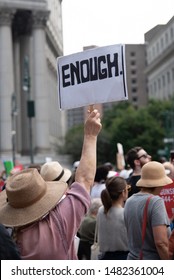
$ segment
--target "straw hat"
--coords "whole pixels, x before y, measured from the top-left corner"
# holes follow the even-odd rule
[[[8,227],[14,227],[23,226],[31,223],[38,220],[46,214],[52,209],[53,209],[60,200],[66,191],[68,186],[65,182],[46,182],[40,175],[37,169],[28,168],[16,173],[8,178],[6,185],[6,189],[0,193],[0,223],[1,223]]]
[[[68,169],[62,167],[59,163],[60,162],[54,161],[50,161],[52,162],[47,162],[41,166],[41,168],[40,173],[44,180],[47,181],[60,181],[67,182],[70,178],[72,174],[72,172]]]
[[[160,163],[155,161],[151,161],[151,162],[146,163],[142,168],[141,178],[138,181],[136,185],[136,186],[140,187],[144,187],[151,188],[160,187],[164,186],[173,182],[166,174],[164,166]]]

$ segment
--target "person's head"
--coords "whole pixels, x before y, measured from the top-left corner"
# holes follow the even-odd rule
[[[174,179],[174,166],[171,162],[167,162],[167,161],[163,163],[163,165],[166,171],[166,174],[172,179]]]
[[[88,211],[88,215],[95,216],[97,215],[99,207],[102,206],[102,202],[100,198],[93,198],[91,201],[91,203]]]
[[[67,190],[68,185],[64,182],[60,181],[55,181],[49,182],[45,181],[36,169],[25,169],[9,177],[6,184],[6,189],[0,193],[0,223],[1,223],[8,227],[19,227],[31,224],[32,223],[41,219],[53,209],[61,199]]]
[[[130,166],[134,171],[137,166],[139,166],[141,169],[143,165],[150,161],[151,161],[151,157],[142,147],[138,146],[136,147],[132,148],[127,152],[126,157],[126,161],[129,166]]]
[[[106,162],[105,161],[104,166],[106,166],[110,172],[111,171],[114,169],[112,163],[110,162]]]
[[[44,180],[47,181],[62,181],[67,183],[68,181],[71,177],[72,173],[69,169],[65,168],[62,167],[59,162],[55,161],[50,161],[52,162],[47,162],[41,166],[41,168],[40,173]]]
[[[152,161],[147,163],[142,167],[141,177],[138,181],[136,185],[136,186],[141,188],[144,192],[147,192],[155,194],[159,194],[162,188],[167,185],[173,182],[166,174],[165,170],[164,165],[156,161]]]
[[[41,167],[41,164],[37,164],[33,163],[29,165],[28,168],[36,168],[40,174]]]
[[[128,187],[126,180],[123,178],[118,176],[114,176],[112,177],[107,179],[106,182],[106,187],[101,193],[101,199],[104,206],[105,212],[106,214],[115,201],[119,200],[121,197],[122,202],[126,201],[126,200],[128,196],[128,191],[130,187],[129,185]]]
[[[167,161],[166,157],[163,156],[159,158],[159,162],[162,163],[168,162]]]
[[[104,183],[107,178],[108,172],[109,172],[108,167],[104,165],[101,165],[97,167],[94,181],[99,183],[103,181]]]

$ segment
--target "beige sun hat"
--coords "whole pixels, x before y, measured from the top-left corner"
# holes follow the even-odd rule
[[[41,168],[40,173],[44,180],[47,181],[60,181],[67,182],[70,178],[72,174],[72,173],[69,169],[65,168],[62,167],[59,163],[60,162],[54,161],[50,161],[52,162],[47,162],[41,166]]]
[[[155,161],[151,161],[151,162],[146,163],[142,168],[141,178],[138,181],[136,185],[136,186],[141,187],[149,187],[147,188],[161,187],[169,184],[173,182],[166,174],[164,166],[160,163]]]
[[[68,186],[65,182],[46,182],[41,176],[36,169],[28,168],[16,173],[8,178],[7,181],[5,190],[0,193],[0,223],[1,223],[8,227],[17,227],[26,225],[38,220],[46,214],[55,207],[67,190]]]

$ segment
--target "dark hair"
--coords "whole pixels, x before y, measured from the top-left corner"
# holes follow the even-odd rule
[[[21,259],[20,255],[15,242],[13,240],[6,228],[1,224],[0,225],[0,259],[3,260],[17,260]]]
[[[105,162],[107,163],[103,163],[105,164],[103,165],[107,167],[109,171],[113,170],[113,167],[112,163],[108,162]]]
[[[94,181],[97,182],[101,182],[102,180],[105,181],[107,177],[109,171],[107,166],[102,165],[97,167]]]
[[[142,147],[138,146],[137,147],[131,148],[127,153],[125,158],[127,163],[127,165],[128,163],[133,170],[135,167],[134,160],[137,159],[137,154],[140,150],[144,149]]]
[[[121,177],[117,176],[113,176],[113,177],[107,179],[106,182],[106,187],[101,193],[101,198],[104,208],[104,213],[107,214],[107,213],[111,207],[112,206],[112,202],[117,200],[122,192],[124,190],[125,190],[127,184],[125,179]]]
[[[30,168],[36,168],[40,174],[41,165],[39,164],[33,164],[35,163],[31,164],[27,167]]]

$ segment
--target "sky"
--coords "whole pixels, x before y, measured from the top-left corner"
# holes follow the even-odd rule
[[[63,35],[64,55],[70,54],[83,51],[83,47],[93,45],[99,46],[104,46],[116,44],[144,44],[144,34],[158,24],[166,24],[174,15],[174,0],[95,0],[62,0],[62,13]]]

